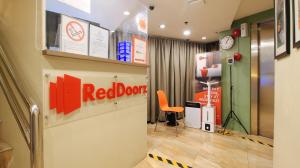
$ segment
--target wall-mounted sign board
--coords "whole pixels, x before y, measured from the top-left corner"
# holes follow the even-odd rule
[[[146,103],[147,95],[147,83],[145,75],[137,75],[122,73],[96,72],[75,71],[59,71],[47,70],[43,73],[46,74],[44,80],[44,99],[44,108],[45,128],[53,127],[59,125],[76,121],[116,111],[117,110],[125,110]]]
[[[109,48],[109,31],[106,29],[90,24],[90,28],[89,45],[89,55],[91,56],[103,58],[108,58]]]
[[[146,59],[147,45],[147,41],[145,39],[135,36],[134,35],[132,39],[133,45],[132,51],[133,49],[132,56],[132,62],[135,63],[146,64]]]
[[[148,34],[148,18],[147,14],[143,13],[139,13],[138,15],[137,13],[136,19],[138,31],[143,33]]]
[[[132,57],[131,52],[132,52],[131,49],[131,42],[129,41],[120,41],[122,42],[118,42],[117,56],[117,60],[125,62],[131,62],[131,55]]]
[[[88,23],[80,20],[63,15],[62,14],[61,21],[61,51],[66,52],[73,53],[77,54],[88,55],[88,27],[89,27]]]

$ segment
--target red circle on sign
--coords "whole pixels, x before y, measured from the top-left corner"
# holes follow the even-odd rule
[[[85,34],[83,26],[79,23],[75,21],[72,21],[67,24],[66,29],[67,34],[71,40],[72,39],[74,41],[80,41],[84,38]]]

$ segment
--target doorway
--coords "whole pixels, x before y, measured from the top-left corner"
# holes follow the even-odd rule
[[[252,25],[251,44],[251,134],[259,135],[264,137],[273,138],[274,122],[274,21],[273,20]]]

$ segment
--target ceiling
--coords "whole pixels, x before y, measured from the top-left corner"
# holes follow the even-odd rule
[[[46,9],[49,11],[55,12],[75,17],[91,21],[99,24],[103,27],[113,31],[120,27],[125,21],[129,22],[128,20],[134,19],[133,17],[123,16],[123,12],[127,10],[134,14],[140,12],[139,10],[145,11],[144,3],[142,3],[138,0],[108,0],[110,1],[104,0],[84,0],[84,2],[76,0],[46,0]]]
[[[235,19],[235,20],[238,19],[251,15],[257,13],[270,9],[274,7],[274,1],[272,0],[242,0],[239,8],[236,14]]]
[[[160,36],[183,39],[188,39],[192,41],[196,41],[209,42],[214,41],[218,39],[218,32],[230,29],[231,24],[234,20],[260,12],[268,9],[273,8],[273,0],[204,0],[205,3],[201,2],[203,0],[199,0],[199,2],[195,2],[191,4],[187,2],[189,0],[140,0],[149,5],[154,5],[155,9],[149,13],[149,34],[152,35]],[[187,37],[183,35],[183,31],[187,29],[191,30],[192,34]],[[160,29],[159,26],[164,23],[167,27],[164,29]],[[207,37],[207,40],[202,40],[203,36]],[[188,25],[184,24],[185,20],[189,22]]]

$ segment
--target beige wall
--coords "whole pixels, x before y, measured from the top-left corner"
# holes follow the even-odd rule
[[[38,25],[40,21],[36,21],[36,7],[35,0],[0,0],[0,43],[4,49],[6,53],[13,63],[16,68],[17,66],[17,72],[18,76],[23,83],[27,93],[36,101],[41,100],[42,95],[41,76],[42,73],[41,68],[41,50],[40,46],[39,37],[35,37],[39,32],[38,28],[35,27],[42,27]]]
[[[41,75],[40,52],[36,41],[35,32],[38,32],[35,25],[36,22],[35,17],[35,0],[0,0],[0,42],[8,56],[13,62],[14,66],[17,67],[17,73],[21,82],[23,83],[25,90],[32,99],[38,103],[40,102],[42,95]],[[1,139],[6,142],[14,148],[14,159],[12,168],[29,168],[30,158],[29,148],[28,148],[15,120],[1,89],[0,90],[0,118],[3,122]]]
[[[290,55],[284,58],[275,61],[275,111],[274,134],[274,161],[273,168],[294,168],[299,167],[300,137],[300,130],[299,132],[300,124],[300,97],[300,74],[299,76],[300,68],[300,49],[292,49]],[[293,32],[292,25],[291,27],[291,32]],[[292,34],[290,39],[293,39]],[[291,17],[291,23],[293,20]],[[291,11],[291,16],[293,16],[292,13]]]
[[[132,108],[127,108],[123,110],[118,110],[93,117],[80,120],[55,127],[45,129],[44,144],[45,168],[65,168],[69,167],[76,168],[81,168],[85,167],[90,168],[97,168],[101,167],[110,168],[131,168],[146,157],[147,148],[146,139],[147,133],[146,122],[145,104],[141,105],[138,105]]]
[[[299,99],[300,93],[300,80],[299,76],[300,68],[300,50],[293,49],[291,55],[287,57],[280,60],[276,61],[275,68],[275,117],[274,140],[274,168],[279,168],[292,167],[294,168],[299,167],[300,137],[300,133],[299,131],[300,125],[300,103]]]
[[[138,99],[132,98],[118,100],[118,105],[113,105],[95,104],[83,105],[81,109],[70,116],[58,117],[61,120],[67,119],[72,121],[55,125],[55,119],[48,120],[49,127],[46,126],[47,120],[45,120],[44,143],[44,152],[45,168],[67,168],[65,167],[80,168],[84,167],[95,168],[101,167],[112,168],[120,167],[125,168],[131,168],[146,157],[147,149],[147,106],[145,97],[138,97]],[[44,92],[47,93],[49,80],[56,82],[54,78],[58,75],[68,74],[82,79],[82,83],[90,82],[100,86],[97,87],[105,87],[108,82],[106,80],[108,76],[118,75],[122,82],[122,75],[134,80],[141,84],[146,84],[146,67],[136,67],[91,61],[66,58],[61,58],[50,56],[43,56],[43,69],[44,73],[50,74],[50,79],[43,76],[44,86]],[[47,103],[48,94],[44,94],[44,113],[47,113],[48,118],[53,118],[55,111],[49,111]],[[112,111],[106,108],[115,108]]]
[[[24,138],[19,128],[18,128],[16,120],[15,120],[12,112],[9,107],[7,102],[1,89],[0,90],[0,120],[2,120],[2,124],[0,124],[0,141],[3,141],[13,147],[13,160],[12,167],[10,168],[29,168],[30,166],[30,153]]]

